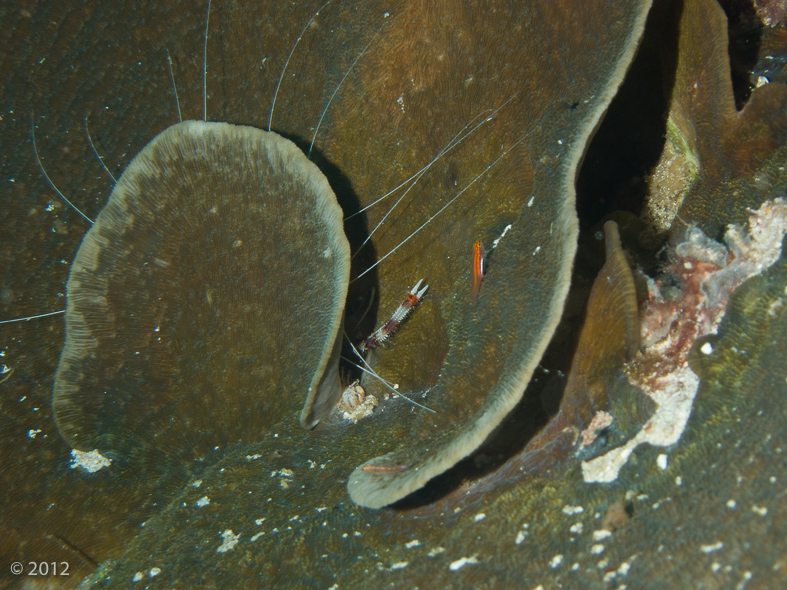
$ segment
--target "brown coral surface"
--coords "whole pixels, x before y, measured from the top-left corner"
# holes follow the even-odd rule
[[[206,7],[188,3],[5,3],[0,8],[3,33],[0,134],[2,178],[0,320],[63,309],[69,266],[90,223],[61,200],[39,169],[31,138],[50,179],[91,220],[103,209],[113,185],[101,164],[117,177],[155,135],[183,118],[221,121],[269,129],[294,141],[325,174],[347,218],[408,179],[388,200],[344,222],[353,257],[344,328],[356,344],[382,322],[419,278],[429,284],[427,295],[387,345],[368,358],[380,375],[435,414],[410,405],[367,377],[362,386],[381,401],[370,416],[351,424],[337,416],[306,432],[297,418],[308,392],[276,382],[276,413],[251,412],[260,436],[241,445],[222,421],[226,445],[165,435],[193,422],[206,430],[211,420],[197,414],[188,380],[171,392],[160,370],[126,386],[126,397],[155,385],[175,400],[166,416],[137,402],[130,421],[98,411],[109,466],[90,474],[58,434],[51,407],[53,380],[65,335],[60,315],[0,326],[0,539],[0,586],[74,586],[88,573],[85,587],[489,587],[777,587],[784,574],[785,385],[787,266],[771,241],[772,258],[748,279],[713,283],[722,323],[695,330],[714,271],[739,274],[741,246],[757,228],[746,225],[763,202],[772,203],[753,217],[777,234],[774,200],[784,196],[787,93],[779,83],[756,88],[740,112],[734,107],[725,15],[714,1],[656,3],[645,32],[662,31],[668,42],[643,45],[644,60],[659,46],[667,113],[652,117],[650,100],[641,101],[642,116],[661,121],[664,138],[637,221],[620,222],[623,243],[656,279],[630,272],[613,223],[607,223],[607,262],[595,282],[569,376],[535,384],[508,420],[497,426],[520,399],[560,318],[577,242],[573,183],[587,144],[633,57],[649,6],[645,1],[520,3],[334,2],[212,4],[205,48]],[[273,278],[283,299],[298,292],[306,308],[319,311],[326,294],[290,260],[292,244],[310,236],[277,235],[272,246],[284,262]],[[226,402],[227,415],[242,415],[244,400],[220,355],[185,359],[223,384],[211,403]],[[310,324],[278,335],[287,374],[301,372],[305,350],[324,349]],[[70,564],[70,577],[13,576],[9,565],[44,561]],[[476,304],[471,292],[472,246],[479,239],[491,254]],[[579,306],[571,300],[551,359],[569,356]],[[244,339],[234,359],[265,355],[267,343]],[[584,251],[575,270],[577,294],[596,254]],[[95,384],[118,373],[110,358],[97,369]],[[565,388],[559,411],[551,416],[548,391]],[[653,253],[669,238],[666,264],[657,265]],[[703,260],[685,254],[687,242],[706,248]],[[688,242],[686,223],[704,234]],[[547,381],[549,359],[535,381]],[[105,393],[100,384],[79,399]],[[362,469],[370,460],[390,468]],[[670,370],[680,378],[661,387]],[[491,434],[481,451],[462,460]],[[203,48],[207,63],[203,102]]]

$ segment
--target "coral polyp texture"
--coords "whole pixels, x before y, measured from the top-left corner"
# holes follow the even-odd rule
[[[787,341],[787,266],[782,246],[787,216],[787,93],[776,66],[786,60],[777,3],[759,2],[761,52],[733,82],[727,40],[746,23],[728,6],[729,18],[715,0],[585,2],[574,0],[477,4],[445,1],[281,2],[136,2],[133,7],[102,1],[87,5],[44,1],[33,10],[12,1],[0,5],[6,38],[0,52],[8,74],[0,90],[2,233],[0,240],[0,322],[55,312],[42,318],[0,324],[0,587],[24,588],[31,578],[10,574],[11,562],[68,562],[70,576],[48,576],[51,588],[403,587],[506,588],[777,587],[787,568],[784,490]],[[607,160],[643,159],[612,191],[577,193]],[[420,279],[419,300],[377,347],[360,352]],[[625,152],[615,132],[622,127],[650,150]]]

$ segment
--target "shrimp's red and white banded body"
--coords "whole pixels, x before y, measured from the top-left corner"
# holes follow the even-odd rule
[[[415,306],[421,299],[428,288],[428,284],[419,290],[423,280],[422,278],[412,289],[405,299],[395,311],[387,322],[368,337],[364,341],[362,345],[363,350],[369,350],[374,348],[385,342],[398,327],[401,322],[406,318]]]

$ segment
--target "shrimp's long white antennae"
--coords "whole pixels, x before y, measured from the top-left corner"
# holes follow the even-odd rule
[[[481,116],[491,110],[487,109],[469,121],[451,140],[437,155],[434,159],[418,172],[412,176],[393,190],[353,215],[356,215],[382,200],[400,188],[406,183],[413,180],[409,187],[401,195],[368,235],[352,256],[353,260],[365,245],[370,241],[373,236],[404,198],[415,186],[422,176],[441,158],[461,143],[474,132],[483,125],[490,120],[519,93],[515,93],[488,116],[474,126],[466,133],[462,135],[465,130],[472,125]]]
[[[208,0],[204,39],[203,62],[203,120],[207,122],[207,90],[206,86],[207,74],[207,54],[208,34],[211,5],[211,0]],[[174,84],[174,77],[173,82]]]
[[[412,181],[417,182],[426,171],[441,158],[452,150],[466,139],[479,128],[491,120],[494,116],[517,96],[519,91],[510,97],[505,102],[495,109],[485,109],[471,118],[451,139],[429,163],[391,190],[356,212],[346,217],[345,221],[350,219],[366,211],[391,195]],[[483,116],[483,120],[472,126],[476,121]],[[467,133],[463,135],[463,131],[473,126]]]
[[[358,364],[351,359],[341,355],[341,359],[349,363],[358,369],[371,376],[378,380],[389,388],[393,389],[393,386],[386,380],[377,374],[367,369],[363,366]],[[394,391],[399,392],[394,389]]]
[[[426,171],[444,155],[450,151],[466,137],[470,135],[474,129],[466,135],[457,141],[463,131],[482,115],[491,111],[491,109],[487,109],[481,113],[476,115],[466,124],[462,128],[430,162],[392,189],[366,206],[351,214],[345,217],[345,221],[357,216],[384,200],[412,181],[417,181],[423,174]]]
[[[31,138],[35,156],[38,164],[46,180],[57,194],[73,209],[78,213],[92,225],[95,222],[91,219],[80,210],[68,199],[65,196],[56,186],[49,176],[44,168],[38,153],[35,137],[35,132],[34,113],[31,112]]]
[[[165,47],[168,63],[170,76],[173,88],[178,114],[179,122],[182,122],[182,117],[178,94],[174,76],[172,60],[168,48]]]
[[[106,172],[115,184],[117,184],[117,180],[105,164],[102,157],[98,152],[95,146],[89,131],[88,122],[88,117],[86,116],[84,120],[86,133],[89,143],[95,155]]]
[[[427,411],[433,413],[437,413],[436,411],[409,398],[392,387],[389,383],[373,370],[352,342],[345,332],[344,335],[350,344],[353,350],[360,360],[364,367],[356,365],[358,368],[371,375],[377,379],[392,392],[410,403]]]
[[[351,283],[359,279],[378,265],[392,254],[419,232],[451,205],[504,157],[530,135],[531,131],[523,136],[507,149],[491,163],[459,192],[434,214],[406,238],[376,262],[350,282]]]
[[[56,311],[42,314],[40,314],[26,317],[0,321],[0,324],[6,324],[27,321],[34,319],[56,315],[63,314],[67,311],[65,310]]]
[[[273,116],[275,104],[283,78],[289,63],[294,52],[306,31],[314,20],[319,14],[332,0],[327,0],[312,16],[298,36],[286,60],[279,79],[277,85],[271,107],[268,126],[268,131],[271,130]]]
[[[377,30],[374,36],[358,55],[347,71],[344,75],[332,94],[325,106],[322,112],[315,130],[307,154],[309,158],[315,142],[319,129],[326,114],[333,100],[347,77],[363,55],[380,33],[384,25]]]

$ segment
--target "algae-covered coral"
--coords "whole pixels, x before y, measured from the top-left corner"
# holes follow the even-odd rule
[[[392,398],[356,426],[330,422],[306,433],[296,419],[306,392],[277,401],[292,408],[286,419],[262,423],[258,441],[229,449],[156,444],[155,435],[144,440],[144,452],[116,453],[109,468],[90,475],[68,467],[69,448],[58,439],[47,405],[62,336],[60,323],[3,325],[10,378],[3,385],[3,457],[19,466],[3,489],[4,560],[63,559],[85,574],[102,561],[100,586],[242,586],[259,582],[321,587],[374,584],[494,587],[525,579],[533,587],[674,584],[679,580],[768,586],[780,573],[777,489],[782,475],[778,413],[757,414],[785,386],[767,370],[784,361],[778,289],[785,284],[781,262],[734,293],[709,357],[689,357],[701,383],[686,431],[673,448],[637,447],[613,483],[587,484],[580,465],[626,443],[654,413],[654,404],[632,384],[632,285],[612,289],[625,328],[610,339],[593,371],[571,372],[561,412],[529,445],[483,475],[470,467],[486,462],[479,454],[420,495],[390,509],[370,510],[353,504],[345,487],[354,467],[387,453],[402,471],[360,473],[368,482],[355,497],[365,504],[386,504],[418,486],[480,443],[450,447],[463,431],[480,440],[520,395],[557,318],[576,241],[572,206],[574,172],[597,119],[621,80],[641,32],[647,3],[622,3],[601,13],[573,2],[485,8],[483,17],[449,3],[353,6],[308,6],[212,6],[207,49],[207,119],[270,127],[308,150],[320,117],[336,89],[311,151],[348,216],[434,161],[364,248],[359,248],[389,207],[346,221],[355,278],[446,205],[445,213],[349,288],[346,329],[351,340],[372,329],[419,278],[426,277],[430,292],[373,365],[404,393],[437,410],[437,418]],[[186,118],[202,118],[202,53],[205,13],[180,6],[140,6],[126,19],[108,18],[103,11],[50,6],[35,14],[6,7],[23,71],[37,63],[33,88],[11,85],[3,90],[18,106],[3,139],[27,146],[30,120],[20,105],[33,103],[39,151],[49,176],[92,217],[102,208],[111,182],[92,178],[102,171],[82,133],[89,115],[93,141],[112,170],[118,172],[159,131],[177,121],[172,78]],[[16,269],[2,292],[7,313],[32,314],[32,304],[55,309],[76,247],[87,225],[51,194],[29,149],[5,159],[6,169],[14,169],[4,227],[27,220],[3,250],[7,267]],[[694,148],[691,132],[712,146],[707,127],[691,115],[670,124],[682,134],[671,148],[700,164],[679,217],[717,239],[729,222],[744,224],[749,208],[778,197],[780,127],[738,145],[755,145],[725,171],[725,196],[757,184],[732,219],[699,205],[718,193],[718,151]],[[707,27],[696,43],[713,55],[723,50],[724,14],[710,1],[668,12],[685,20],[681,32]],[[473,306],[470,285],[472,243],[493,243],[512,225],[492,254],[477,306]],[[785,108],[775,84],[766,100],[742,115],[755,130],[759,119]],[[677,307],[685,293],[675,272],[660,284]],[[616,266],[604,275],[617,282],[626,271],[620,247],[609,247]],[[133,434],[108,422],[106,430],[120,451]],[[309,285],[294,269],[276,274],[284,297],[291,281]],[[297,364],[300,340],[313,334],[303,325],[286,341]],[[678,81],[697,76],[696,61],[679,59]],[[749,547],[764,531],[777,541],[757,552]],[[739,389],[754,376],[764,384],[743,400]],[[705,60],[720,79],[728,70],[724,59]],[[773,183],[750,180],[764,161]],[[754,330],[768,346],[741,345]],[[737,417],[758,421],[756,432],[746,430]],[[677,82],[671,104],[687,104],[680,96]],[[708,96],[732,103],[719,88]],[[708,516],[687,526],[688,513]],[[496,420],[477,428],[490,409]],[[283,64],[301,34],[283,77]],[[289,256],[283,235],[280,256]],[[190,421],[187,411],[171,419]]]

